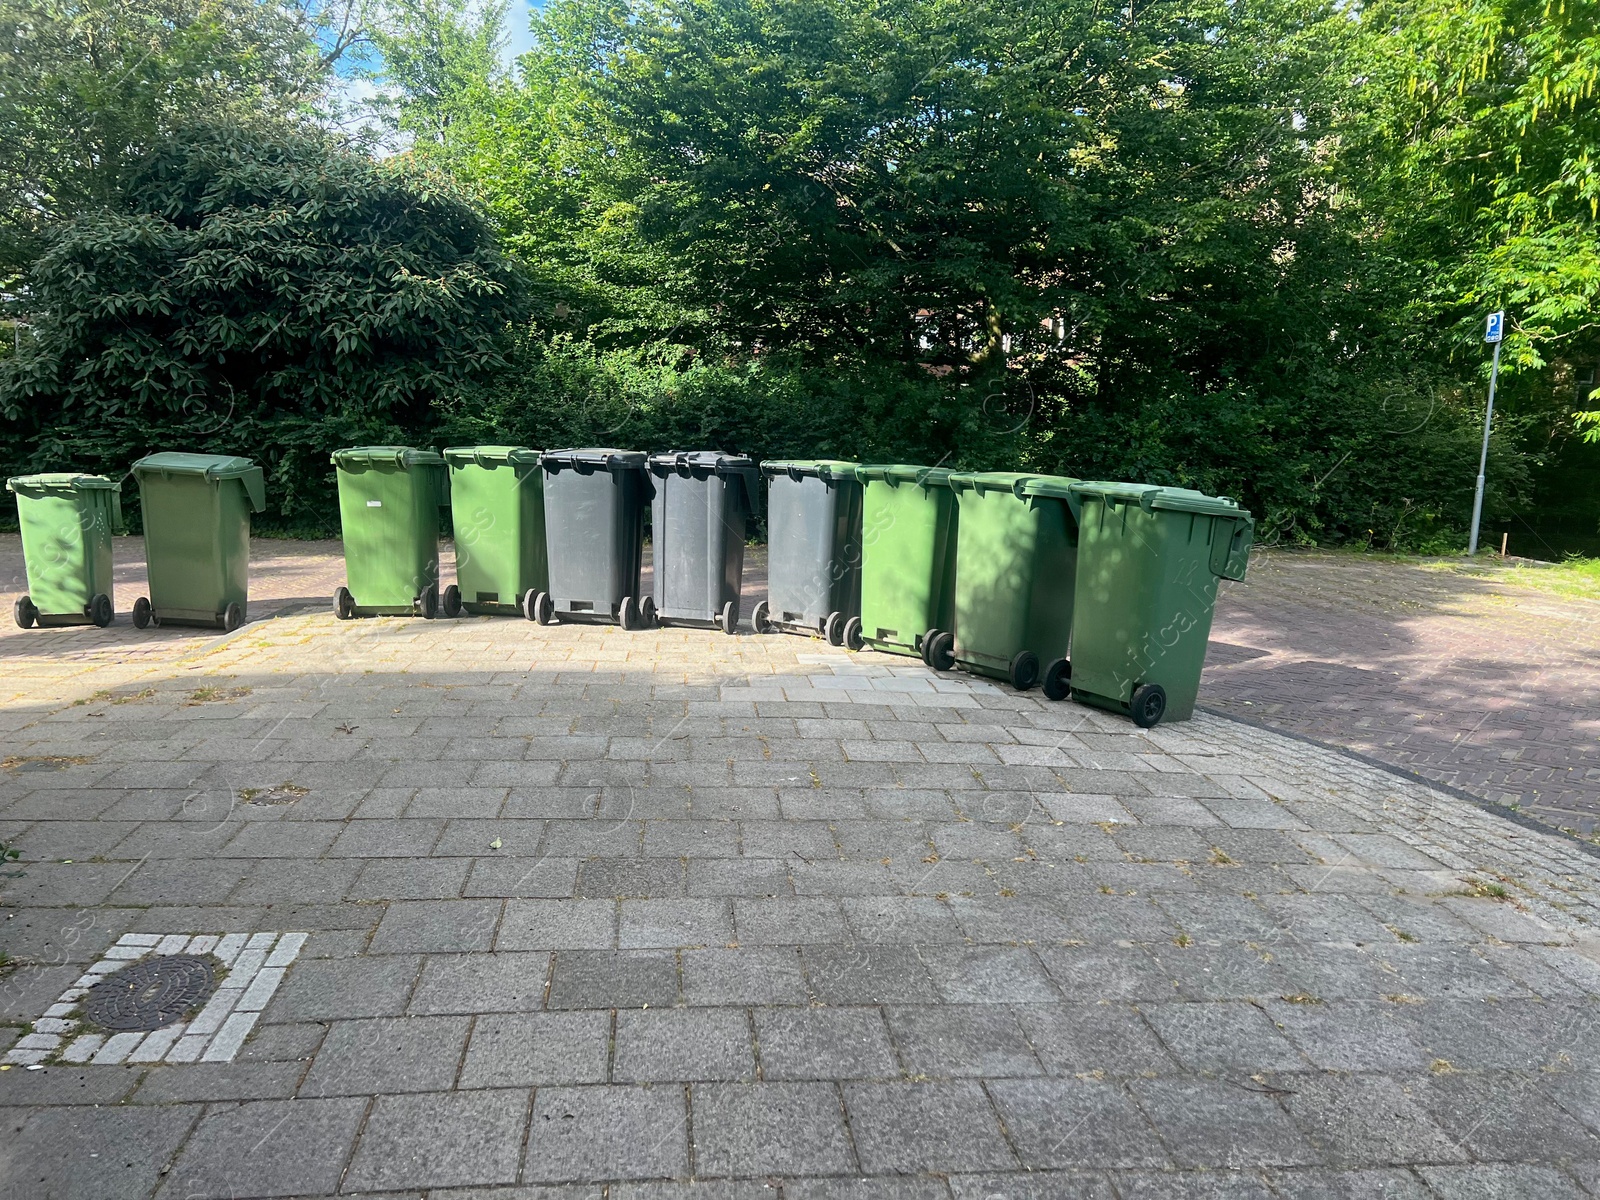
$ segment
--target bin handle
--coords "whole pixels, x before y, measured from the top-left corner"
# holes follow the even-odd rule
[[[804,473],[795,465],[791,465],[786,468],[786,473],[791,480],[798,483],[803,477]]]
[[[125,534],[125,528],[121,502],[121,490],[119,484],[112,492],[112,533],[118,535]]]
[[[247,492],[254,512],[261,512],[265,510],[266,506],[264,475],[261,467],[255,466],[239,477]]]

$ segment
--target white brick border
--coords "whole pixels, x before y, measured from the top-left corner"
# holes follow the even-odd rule
[[[0,1061],[34,1068],[54,1056],[69,1064],[112,1065],[123,1063],[231,1062],[306,941],[306,932],[262,932],[214,934],[126,934],[72,984]],[[229,968],[229,974],[196,1016],[152,1032],[80,1033],[78,1021],[69,1016],[91,988],[109,974],[147,956],[179,954],[211,954]]]

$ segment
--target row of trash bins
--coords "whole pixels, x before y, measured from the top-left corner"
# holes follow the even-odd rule
[[[347,582],[333,598],[339,619],[381,615],[517,614],[539,623],[605,621],[630,629],[679,624],[719,627],[731,635],[739,624],[745,542],[764,478],[768,526],[768,595],[750,614],[754,631],[811,634],[848,647],[918,657],[937,671],[955,668],[1129,715],[1140,727],[1191,716],[1197,695],[1219,580],[1245,577],[1254,520],[1232,500],[1186,489],[1022,473],[966,472],[904,464],[868,465],[833,460],[765,461],[711,451],[656,453],[600,448],[544,451],[490,445],[433,451],[384,445],[335,451]],[[247,459],[162,452],[133,464],[143,506],[150,595],[134,603],[134,623],[201,623],[236,629],[246,613],[250,512],[265,507],[261,470]],[[65,474],[14,478],[31,593],[16,602],[17,624],[109,623],[112,616],[110,534],[121,526],[119,485],[102,477]],[[457,582],[440,589],[439,542],[444,508],[453,510]],[[654,579],[651,595],[641,595],[645,507],[651,507]]]

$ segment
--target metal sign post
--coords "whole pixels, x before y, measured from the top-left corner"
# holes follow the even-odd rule
[[[1492,421],[1505,314],[1503,310],[1488,315],[1484,341],[1493,344],[1493,357],[1481,452],[1471,522],[1468,553],[1469,557],[1474,556],[1478,547],[1481,513],[1485,487],[1485,474]]]

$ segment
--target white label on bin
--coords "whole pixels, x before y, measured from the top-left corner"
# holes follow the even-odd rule
[[[366,503],[366,507],[381,508],[382,504],[381,500],[368,500]]]

